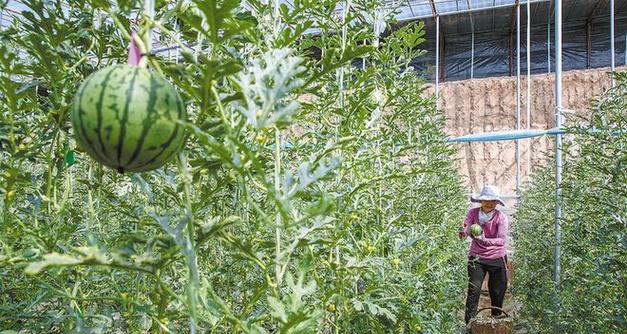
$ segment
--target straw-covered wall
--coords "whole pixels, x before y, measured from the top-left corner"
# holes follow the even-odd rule
[[[441,84],[439,106],[445,111],[447,120],[447,132],[452,136],[491,131],[516,129],[516,77],[497,77],[453,82]],[[469,191],[476,191],[484,184],[494,184],[499,186],[504,194],[513,194],[515,186],[515,142],[511,141],[483,143],[460,143],[457,166],[469,185]],[[587,70],[576,70],[563,73],[563,107],[570,110],[565,112],[567,122],[574,122],[580,117],[586,117],[590,103],[594,98],[610,87],[611,82],[608,68]],[[554,73],[531,76],[531,129],[547,129],[555,126],[554,95]],[[553,153],[553,136],[520,141],[521,161],[521,181],[528,180],[529,170],[549,162]],[[521,128],[526,127],[526,82],[524,76],[521,80]]]

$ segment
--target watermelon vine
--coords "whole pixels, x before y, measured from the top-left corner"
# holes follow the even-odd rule
[[[627,264],[625,233],[627,210],[625,186],[627,180],[625,131],[627,130],[626,103],[627,76],[624,71],[615,75],[617,86],[598,98],[591,109],[591,120],[579,122],[568,129],[570,139],[564,150],[565,156],[562,189],[563,198],[562,243],[562,278],[558,295],[553,282],[554,216],[554,170],[551,166],[536,172],[533,183],[523,193],[515,218],[514,237],[516,248],[515,264],[516,268],[515,295],[523,307],[521,318],[530,332],[545,333],[563,332],[594,333],[618,333],[627,330],[625,281]]]
[[[260,1],[201,1],[157,2],[154,21],[143,14],[137,1],[27,1],[23,19],[0,33],[0,176],[0,330],[34,333],[114,333],[118,332],[313,333],[350,332],[451,333],[463,322],[458,315],[465,284],[464,263],[465,246],[455,235],[466,204],[451,158],[455,150],[445,142],[444,121],[432,98],[424,97],[425,82],[406,66],[422,53],[423,25],[418,23],[401,28],[384,38],[375,33],[371,19],[380,8],[377,1],[357,0],[342,21],[334,18],[335,1],[293,1],[294,7],[273,7]],[[139,34],[150,26],[164,44],[175,44],[177,51],[147,55],[147,69],[129,68],[125,64],[131,31],[129,18],[138,17]],[[74,163],[66,163],[69,149],[74,153]],[[364,67],[351,65],[358,58],[366,62]]]

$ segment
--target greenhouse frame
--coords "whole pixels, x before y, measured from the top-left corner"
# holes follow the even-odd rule
[[[607,334],[627,331],[627,236],[627,167],[627,0],[7,0],[0,5],[0,334],[45,333],[388,333],[521,333],[590,332]]]

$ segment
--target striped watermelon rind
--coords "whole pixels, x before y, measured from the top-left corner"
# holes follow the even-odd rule
[[[483,232],[483,231],[480,225],[476,224],[472,224],[470,228],[470,231],[473,236],[480,236]]]
[[[185,128],[178,122],[187,120],[184,103],[175,89],[169,82],[159,75],[141,67],[126,65],[116,65],[94,72],[81,85],[74,99],[71,114],[71,121],[78,144],[94,159],[104,165],[122,172],[140,172],[152,170],[161,166],[180,150],[185,140]]]

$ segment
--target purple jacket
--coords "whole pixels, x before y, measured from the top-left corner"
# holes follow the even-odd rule
[[[495,212],[491,219],[482,226],[483,234],[479,237],[472,239],[469,256],[477,256],[484,259],[497,259],[506,256],[506,242],[508,230],[508,223],[507,216],[495,208]],[[479,224],[479,208],[470,209],[464,221],[464,236],[470,236],[470,226],[473,224]]]

